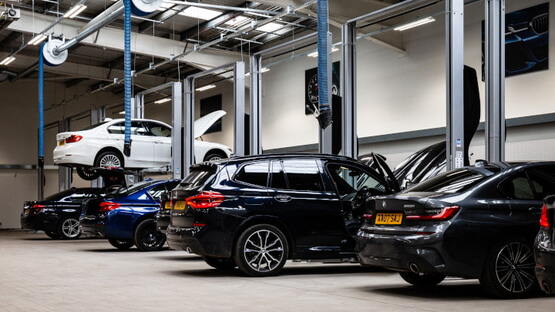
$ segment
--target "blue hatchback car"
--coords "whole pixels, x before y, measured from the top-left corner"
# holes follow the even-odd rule
[[[162,250],[166,240],[165,234],[158,231],[156,227],[155,217],[160,208],[160,197],[163,192],[170,191],[178,184],[179,180],[148,180],[135,184],[128,188],[124,188],[107,195],[103,198],[86,201],[83,205],[80,220],[83,232],[91,234],[99,234],[108,239],[113,246],[123,250],[128,249],[135,245],[139,250],[146,251]]]

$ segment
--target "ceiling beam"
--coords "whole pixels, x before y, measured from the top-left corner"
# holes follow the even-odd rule
[[[187,8],[189,6],[183,5],[175,5],[165,11],[161,12],[150,19],[154,19],[163,22],[177,15],[183,10]],[[144,21],[138,25],[138,31],[139,33],[143,33],[147,31],[152,28],[153,28],[154,23],[149,21]]]

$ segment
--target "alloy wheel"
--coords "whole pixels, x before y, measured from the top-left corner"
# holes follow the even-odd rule
[[[62,224],[62,232],[65,237],[70,238],[76,238],[81,232],[81,228],[80,224],[78,220],[73,218],[69,218],[65,220],[64,220]]]
[[[495,265],[495,269],[496,277],[500,285],[506,290],[515,294],[527,292],[535,283],[534,270],[535,264],[533,254],[531,248],[524,244],[519,242],[513,242],[504,246],[497,255]]]
[[[284,256],[284,245],[282,240],[279,235],[269,230],[264,229],[253,232],[247,239],[244,246],[244,257],[249,266],[254,270],[258,272],[271,272],[281,263]]]
[[[160,243],[162,242],[164,238],[164,234],[161,234],[163,233],[157,231],[155,225],[154,227],[150,227],[146,230],[141,233],[140,239],[142,246],[143,246],[149,249],[159,247]]]
[[[121,167],[121,162],[119,158],[116,155],[112,154],[107,154],[102,156],[99,162],[100,167],[105,168],[117,168]]]

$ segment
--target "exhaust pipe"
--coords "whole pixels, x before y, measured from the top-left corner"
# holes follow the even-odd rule
[[[419,266],[418,265],[414,263],[410,263],[409,266],[409,268],[412,273],[419,274],[420,272]]]

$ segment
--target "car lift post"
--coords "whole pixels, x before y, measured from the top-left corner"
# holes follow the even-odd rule
[[[505,142],[506,138],[505,111],[505,0],[486,0],[485,7],[485,71],[486,99],[486,160],[493,162],[505,161]]]
[[[307,40],[314,43],[318,33],[314,32],[298,38],[279,44],[257,52],[251,55],[250,60],[250,116],[250,153],[253,155],[258,155],[263,153],[261,142],[262,138],[262,73],[263,66],[262,63],[264,57],[270,56],[276,53],[280,53],[286,50],[292,50],[291,47],[298,49],[306,46]]]
[[[69,189],[71,185],[72,179],[72,168],[64,166],[58,166],[58,185],[59,191],[63,191]],[[70,131],[70,118],[64,118],[58,122],[58,133]]]
[[[182,136],[183,132],[182,127],[182,119],[183,115],[182,111],[183,107],[183,87],[181,82],[170,82],[142,91],[136,94],[131,107],[132,118],[144,119],[145,108],[144,110],[145,103],[144,99],[146,95],[169,89],[171,90],[172,108],[172,146],[171,159],[172,177],[174,179],[183,179],[182,170],[183,166],[182,159]]]
[[[241,61],[237,61],[197,73],[186,78],[184,84],[184,95],[185,101],[183,111],[183,117],[181,121],[181,126],[183,129],[182,149],[183,169],[183,177],[189,173],[190,166],[195,162],[194,155],[194,142],[195,138],[194,129],[195,105],[195,81],[200,78],[210,75],[221,75],[227,72],[232,71],[234,75],[233,79],[234,83],[234,142],[233,151],[236,156],[245,156],[245,130],[244,126],[245,112],[245,63]]]
[[[95,108],[90,111],[90,119],[91,125],[97,124],[103,121],[106,117],[106,108],[107,107],[103,106],[101,107]],[[101,177],[100,177],[92,181],[91,182],[91,187],[103,187],[103,182]]]
[[[341,77],[342,85],[341,83],[342,107],[342,146],[341,151],[342,155],[353,158],[358,158],[357,116],[356,89],[356,22],[351,22],[342,25],[342,46]]]
[[[446,44],[447,108],[446,142],[447,156],[447,169],[449,170],[464,167],[464,148],[465,144],[464,139],[464,1],[454,0],[445,0],[446,22]]]

